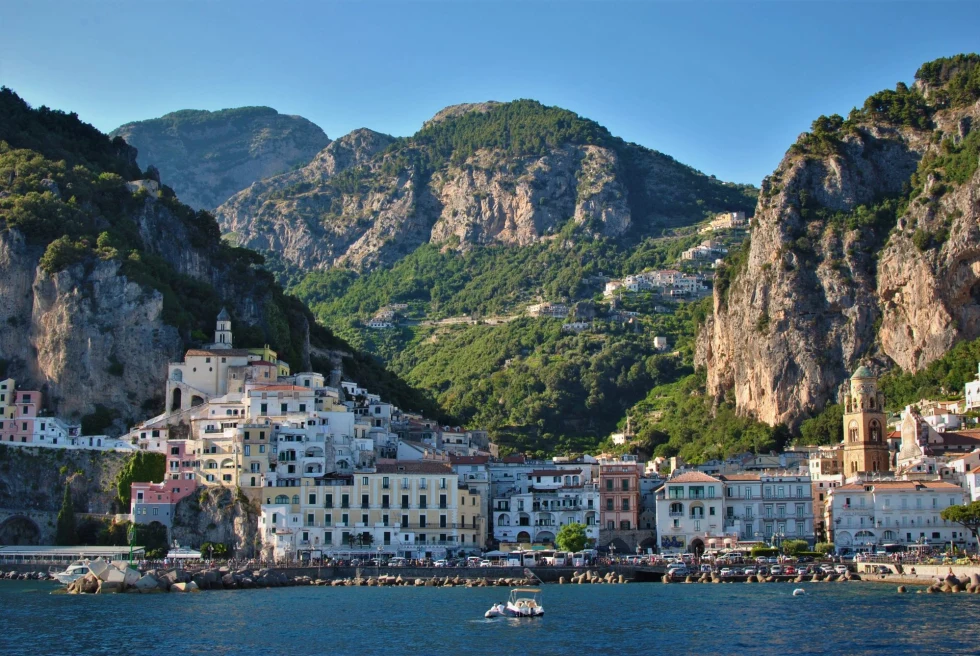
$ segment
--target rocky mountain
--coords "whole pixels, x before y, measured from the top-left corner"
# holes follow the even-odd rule
[[[303,169],[266,180],[236,194],[215,212],[223,230],[234,235],[241,246],[275,253],[298,270],[344,267],[361,270],[392,263],[426,242],[465,249],[489,245],[524,246],[553,238],[569,220],[599,237],[659,234],[666,227],[691,224],[713,211],[751,209],[755,197],[753,189],[720,182],[657,152],[614,138],[604,127],[564,110],[525,100],[506,103],[485,103],[453,106],[440,112],[411,138],[394,139],[363,130],[343,138],[333,153],[334,143]]]
[[[215,315],[223,305],[231,312],[237,343],[244,345],[270,344],[296,369],[329,371],[335,361],[343,360],[346,373],[411,408],[428,409],[425,398],[317,324],[301,301],[285,295],[254,252],[225,245],[213,216],[178,202],[173,190],[139,171],[135,150],[118,137],[110,139],[71,114],[30,107],[9,89],[0,90],[0,323],[0,377],[13,376],[21,386],[43,390],[48,411],[82,422],[91,431],[117,429],[155,412],[167,363],[179,358],[186,347],[211,341]]]
[[[719,273],[715,287],[713,313],[699,335],[697,363],[707,368],[707,389],[715,398],[732,400],[739,412],[772,424],[786,423],[794,427],[808,415],[837,400],[838,389],[859,361],[873,363],[879,371],[895,366],[914,372],[939,357],[957,341],[980,336],[980,216],[978,164],[980,137],[976,129],[980,115],[980,55],[962,55],[927,63],[917,71],[915,85],[878,92],[847,117],[821,117],[792,146],[774,173],[763,182],[748,246],[733,257]]]
[[[308,163],[314,155],[331,142],[321,128],[299,116],[283,115],[269,107],[244,107],[219,111],[191,110],[177,111],[158,118],[125,124],[110,133],[110,137],[120,136],[139,151],[137,162],[144,169],[152,165],[160,171],[163,181],[173,188],[184,203],[196,209],[214,209],[235,193],[262,179]]]

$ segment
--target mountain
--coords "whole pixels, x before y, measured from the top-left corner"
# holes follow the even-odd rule
[[[739,412],[772,424],[798,425],[807,416],[836,401],[839,388],[859,362],[869,362],[879,371],[895,367],[916,373],[961,340],[980,337],[980,209],[976,201],[980,180],[976,171],[980,149],[980,55],[970,54],[928,62],[919,69],[911,89],[900,82],[895,89],[878,92],[847,117],[821,117],[794,143],[773,174],[763,182],[751,230],[751,241],[718,272],[712,313],[699,335],[697,363],[707,369],[707,392],[716,400],[731,399]]]
[[[138,164],[145,169],[152,165],[160,171],[163,181],[173,188],[184,203],[195,209],[214,209],[235,193],[262,179],[308,163],[314,155],[331,142],[319,126],[299,116],[283,115],[269,107],[244,107],[219,111],[189,110],[177,111],[158,118],[126,124],[112,131],[110,137],[120,136],[138,150]]]
[[[614,138],[603,126],[565,110],[526,100],[459,105],[442,110],[411,138],[394,139],[363,130],[342,139],[344,158],[325,151],[304,168],[272,178],[236,194],[215,211],[223,230],[236,238],[239,245],[275,254],[289,267],[301,271],[339,267],[362,270],[390,264],[428,243],[464,250],[479,246],[526,246],[551,239],[568,223],[584,227],[592,236],[630,239],[659,234],[665,229],[693,224],[714,211],[751,210],[756,197],[753,188],[720,182],[655,151]]]
[[[341,360],[346,374],[407,408],[436,412],[429,400],[386,371],[376,360],[355,350],[315,322],[308,309],[296,298],[287,296],[262,265],[261,255],[225,244],[212,214],[183,205],[171,189],[139,169],[136,151],[119,136],[111,139],[71,114],[29,106],[10,89],[0,89],[0,323],[0,377],[13,376],[21,386],[43,390],[47,409],[65,418],[81,420],[94,430],[119,429],[162,408],[161,383],[168,362],[178,360],[184,349],[210,341],[216,314],[223,305],[231,314],[237,343],[243,346],[269,344],[295,369],[328,371]]]

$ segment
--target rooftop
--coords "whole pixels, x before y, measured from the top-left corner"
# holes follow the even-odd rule
[[[247,357],[250,353],[245,349],[190,349],[185,353],[185,357],[200,356],[213,356],[236,357]]]
[[[489,456],[461,456],[450,454],[449,456],[451,465],[483,465],[488,463],[490,458]]]
[[[581,469],[553,470],[548,470],[534,470],[528,473],[528,477],[551,476],[561,476],[567,474],[577,474],[581,473]]]
[[[409,474],[453,474],[452,470],[449,464],[444,462],[422,461],[392,461],[379,461],[376,467],[376,473],[398,474],[400,473]]]
[[[864,365],[860,365],[851,377],[852,380],[857,379],[865,379],[874,378],[874,376],[868,367]]]
[[[668,483],[683,483],[706,482],[720,482],[720,480],[702,472],[694,471],[688,471],[672,477],[668,481]]]

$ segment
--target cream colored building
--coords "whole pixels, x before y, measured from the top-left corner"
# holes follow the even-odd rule
[[[299,479],[296,485],[264,487],[259,528],[265,554],[278,560],[298,560],[358,552],[368,555],[380,553],[411,558],[441,558],[464,551],[477,552],[483,547],[486,527],[479,490],[461,483],[458,476],[447,463],[382,461],[374,470]]]

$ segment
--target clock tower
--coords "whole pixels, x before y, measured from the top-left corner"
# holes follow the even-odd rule
[[[850,378],[850,390],[845,394],[844,405],[843,426],[844,430],[843,453],[844,473],[846,480],[867,472],[878,472],[887,473],[890,469],[890,457],[885,437],[886,417],[884,411],[884,396],[877,386],[877,379],[866,366],[861,365]]]

